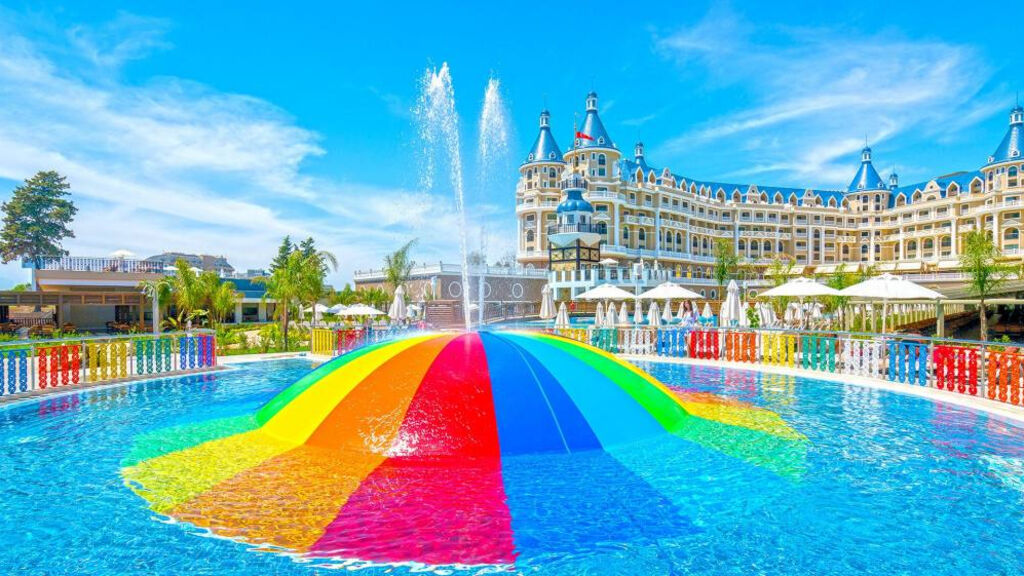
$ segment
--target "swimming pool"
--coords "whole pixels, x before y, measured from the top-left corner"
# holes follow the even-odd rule
[[[689,441],[638,445],[634,450],[616,452],[617,463],[599,453],[568,456],[522,456],[504,470],[513,521],[529,527],[516,532],[515,572],[533,574],[894,574],[1008,574],[1020,572],[1024,522],[1024,431],[981,413],[878,390],[815,380],[652,362],[641,366],[685,395],[713,394],[773,411],[807,439],[782,468],[765,466]],[[234,371],[153,381],[0,407],[1,478],[0,525],[5,527],[0,559],[2,571],[44,574],[318,574],[336,562],[255,551],[234,541],[213,537],[150,512],[145,501],[124,486],[120,469],[139,436],[158,429],[251,413],[311,369],[308,360],[288,360],[242,365]],[[369,567],[361,573],[410,573],[431,567]],[[435,571],[452,574],[503,572],[499,569],[442,567]]]

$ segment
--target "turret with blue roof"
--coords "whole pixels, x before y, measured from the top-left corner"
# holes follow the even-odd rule
[[[575,137],[575,148],[603,148],[616,149],[603,124],[598,114],[597,107],[597,96],[596,92],[591,92],[587,95],[586,102],[586,114],[582,126],[578,129],[578,133]]]
[[[1020,160],[1022,155],[1022,147],[1024,147],[1024,109],[1019,104],[1011,110],[1008,130],[996,151],[989,157],[988,165],[996,164],[1003,162]]]
[[[865,147],[862,151],[862,163],[857,173],[848,188],[847,192],[853,192],[869,190],[886,190],[887,187],[875,168],[873,166],[871,158],[871,151],[870,147]]]
[[[543,162],[563,163],[563,155],[555,140],[550,128],[550,115],[547,110],[543,110],[540,115],[538,136],[530,150],[527,159],[524,163]]]

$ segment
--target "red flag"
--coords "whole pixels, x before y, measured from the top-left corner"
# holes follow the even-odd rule
[[[576,131],[576,138],[580,139],[584,139],[593,141],[595,139],[594,138],[586,134],[579,131]]]

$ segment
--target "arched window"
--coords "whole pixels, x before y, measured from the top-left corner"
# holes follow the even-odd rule
[[[741,199],[741,197],[738,191],[734,191],[734,192],[732,196],[732,201],[735,203],[740,203]]]
[[[1019,239],[1019,230],[1016,228],[1009,228],[1004,231],[1004,240],[1015,240]]]
[[[637,237],[639,242],[644,243],[646,240],[646,234],[645,230],[641,228],[638,231]]]
[[[1011,166],[1008,170],[1007,174],[1008,182],[1008,186],[1013,187],[1018,186],[1018,168],[1015,166]]]
[[[764,252],[770,252],[771,250],[771,244],[769,241],[765,240],[762,244],[762,248]]]
[[[623,240],[629,240],[630,236],[629,228],[627,227],[623,227],[622,230],[622,236]]]
[[[598,165],[601,166],[605,166],[606,164],[606,154],[602,153],[598,155]]]
[[[528,230],[526,233],[526,242],[530,243],[534,242],[535,238],[535,232],[532,230]]]
[[[780,192],[776,192],[774,196],[773,203],[778,204],[779,204],[783,203],[783,197]]]
[[[742,251],[746,249],[746,241],[742,239],[740,239],[738,243],[738,250]]]

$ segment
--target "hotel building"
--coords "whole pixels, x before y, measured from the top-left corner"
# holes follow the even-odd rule
[[[568,231],[557,210],[562,202],[571,202],[576,210],[582,206],[564,190],[564,173],[582,175],[583,197],[592,209],[588,231],[598,234],[602,259],[614,259],[626,270],[620,274],[589,265],[586,270],[551,272],[553,286],[575,293],[613,277],[621,282],[646,285],[667,278],[699,287],[714,299],[711,276],[715,240],[726,239],[759,277],[773,259],[786,258],[794,260],[793,274],[830,273],[843,264],[937,279],[954,281],[958,275],[958,255],[964,234],[973,229],[986,229],[1007,257],[1020,259],[1021,197],[1024,192],[1024,157],[1024,109],[1018,106],[1011,109],[1008,128],[1000,144],[978,170],[955,172],[912,185],[901,185],[895,172],[883,178],[874,167],[871,148],[863,148],[849,187],[841,191],[748,184],[732,184],[693,179],[647,163],[643,143],[636,143],[631,158],[625,157],[606,130],[598,114],[596,93],[586,97],[586,114],[569,149],[563,153],[551,132],[549,112],[541,112],[539,133],[521,168],[516,191],[517,257],[522,266],[549,268],[551,237]],[[748,287],[764,284],[756,279],[748,282]]]

